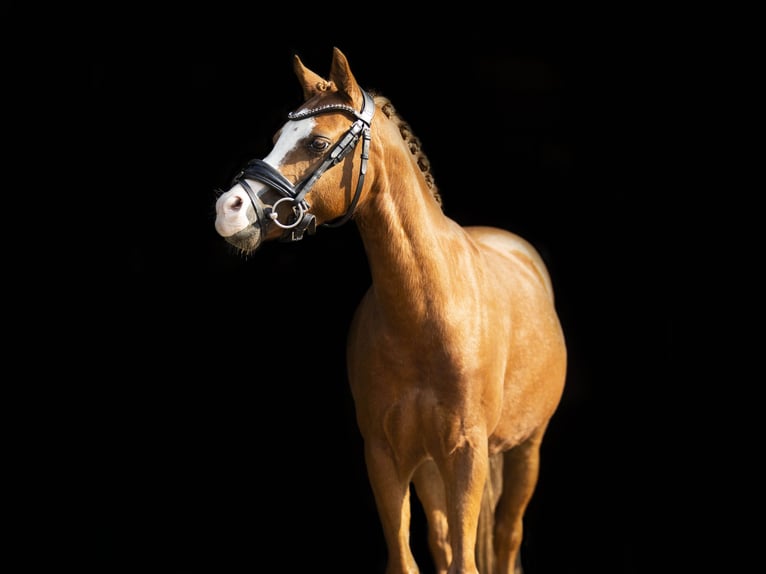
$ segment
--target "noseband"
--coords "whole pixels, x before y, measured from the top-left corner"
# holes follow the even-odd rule
[[[329,112],[340,111],[352,114],[356,119],[344,135],[328,153],[320,165],[295,186],[274,167],[260,159],[250,160],[245,168],[236,175],[232,183],[241,185],[248,195],[259,219],[264,228],[272,223],[286,230],[281,240],[294,241],[302,239],[305,231],[314,234],[316,227],[315,216],[307,212],[310,207],[305,198],[313,186],[326,170],[337,164],[356,147],[361,136],[363,140],[360,171],[355,194],[344,216],[322,224],[329,227],[337,227],[345,223],[350,219],[360,197],[366,171],[371,137],[370,132],[371,121],[374,113],[374,103],[372,97],[362,89],[364,100],[360,112],[344,104],[332,104],[288,113],[288,119],[294,121]],[[283,196],[272,205],[264,205],[247,182],[248,178],[265,184]],[[278,220],[277,205],[285,201],[291,202],[293,210],[293,219],[284,224]]]

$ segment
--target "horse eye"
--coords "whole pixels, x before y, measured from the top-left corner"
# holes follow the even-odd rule
[[[329,145],[329,141],[325,139],[318,138],[311,141],[309,145],[312,151],[320,152],[326,150]]]

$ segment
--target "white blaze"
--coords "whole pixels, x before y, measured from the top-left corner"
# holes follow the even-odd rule
[[[297,145],[301,140],[309,136],[315,125],[315,120],[312,116],[301,120],[291,121],[287,122],[283,127],[279,137],[274,147],[271,151],[264,159],[265,162],[276,168],[280,167],[284,159]]]
[[[219,197],[216,202],[216,215],[215,227],[220,236],[227,237],[233,235],[247,227],[250,223],[247,219],[247,208],[250,204],[249,196],[240,184],[236,184],[228,191]],[[275,168],[279,168],[289,153],[296,148],[300,141],[309,136],[315,125],[315,119],[310,117],[299,120],[287,122],[283,127],[276,143],[270,153],[262,160]],[[261,183],[251,180],[246,180],[256,194],[265,186]]]

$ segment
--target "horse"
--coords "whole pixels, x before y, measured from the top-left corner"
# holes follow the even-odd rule
[[[327,78],[308,69],[296,53],[292,65],[305,97],[274,136],[274,145],[264,159],[252,159],[235,175],[227,192],[219,189],[215,204],[215,229],[223,239],[248,257],[267,241],[298,241],[322,228],[335,228],[350,221],[357,225],[372,282],[353,313],[346,343],[346,367],[358,429],[362,438],[365,465],[387,549],[386,574],[415,574],[420,572],[410,545],[411,487],[421,504],[427,523],[427,545],[439,574],[521,574],[523,518],[538,481],[542,439],[564,393],[568,351],[554,299],[551,276],[539,251],[528,241],[511,231],[489,226],[462,226],[445,214],[440,193],[420,141],[386,96],[360,87],[345,55],[335,46]]]

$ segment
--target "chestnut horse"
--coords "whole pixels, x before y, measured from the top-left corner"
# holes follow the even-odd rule
[[[235,178],[231,188],[217,198],[215,228],[222,237],[246,254],[268,240],[297,240],[321,226],[334,227],[351,220],[358,226],[373,281],[354,314],[347,341],[347,370],[358,423],[364,443],[365,461],[388,550],[386,574],[419,573],[409,542],[411,484],[428,520],[428,543],[438,574],[520,574],[523,517],[538,479],[541,440],[562,396],[566,372],[566,345],[554,303],[551,280],[540,255],[527,241],[508,231],[486,226],[462,227],[444,214],[440,198],[418,140],[385,97],[360,88],[343,53],[335,48],[328,79],[306,68],[297,55],[293,65],[305,99],[275,136],[274,147],[265,158],[252,160]]]

